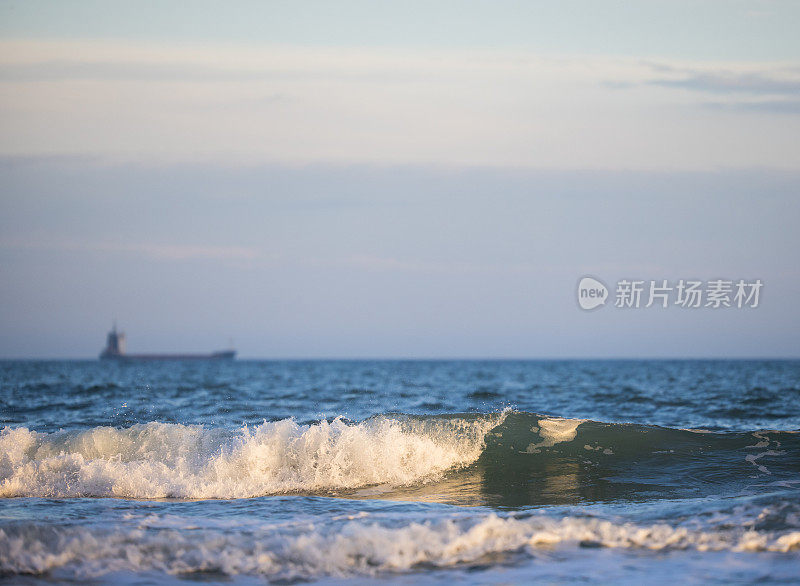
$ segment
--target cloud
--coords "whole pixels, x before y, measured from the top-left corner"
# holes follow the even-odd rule
[[[601,86],[611,89],[628,89],[636,87],[638,84],[635,82],[630,81],[614,80],[605,80],[601,82]]]
[[[676,79],[666,78],[649,80],[648,84],[660,86],[685,89],[703,92],[725,94],[762,94],[795,96],[800,94],[800,77],[786,75],[786,72],[740,72],[718,71],[716,72],[691,72]]]
[[[9,249],[35,250],[50,252],[56,251],[89,253],[137,255],[165,261],[208,260],[254,260],[262,256],[258,250],[250,247],[236,246],[190,245],[141,243],[86,242],[68,241],[57,241],[4,240],[0,242],[0,248]]]
[[[198,64],[173,63],[123,62],[90,62],[70,60],[52,60],[33,63],[9,63],[0,65],[0,80],[7,82],[32,81],[87,80],[172,81],[240,81],[269,79],[287,75],[287,72],[269,70],[251,71]]]
[[[725,96],[726,101],[698,102],[702,107],[731,112],[755,112],[780,115],[800,113],[800,67],[794,66],[762,64],[748,64],[731,67],[708,66],[703,68],[682,66],[655,62],[643,62],[642,65],[650,70],[651,74],[641,81],[627,79],[604,80],[601,85],[612,90],[626,90],[647,87],[655,87],[686,90],[692,93]]]
[[[758,64],[733,64],[723,67],[712,64],[702,67],[690,67],[660,62],[645,61],[640,64],[650,74],[636,78],[605,79],[601,82],[603,86],[612,89],[628,89],[652,86],[683,89],[698,92],[733,95],[766,95],[794,97],[800,94],[800,65],[772,64],[768,63]]]
[[[121,247],[119,250],[143,253],[156,258],[166,260],[187,260],[194,259],[217,260],[253,260],[259,256],[258,251],[252,248],[237,246],[197,246],[175,245],[159,245],[141,244],[132,246]]]
[[[341,79],[353,81],[379,81],[408,82],[430,77],[433,73],[422,68],[418,71],[408,70],[383,71],[343,70],[328,69],[322,63],[317,67],[292,69],[276,66],[268,62],[248,68],[229,63],[216,64],[176,62],[155,63],[144,61],[104,61],[50,60],[36,63],[0,63],[0,82],[86,81],[132,81],[205,83],[268,82],[310,79],[320,80],[329,79]]]
[[[365,254],[359,254],[333,261],[336,265],[379,272],[406,272],[460,274],[481,273],[515,273],[530,274],[552,268],[541,264],[527,263],[500,263],[446,262],[415,260],[409,260]],[[324,264],[330,264],[331,260],[325,260]]]
[[[722,96],[760,97],[787,102],[798,92],[798,72],[771,64],[717,64],[643,63],[640,59],[606,56],[544,55],[522,50],[343,48],[208,44],[195,46],[113,41],[0,41],[0,105],[3,127],[0,156],[92,156],[115,162],[265,165],[360,164],[558,169],[657,170],[763,167],[796,169],[795,129],[786,126],[787,105],[763,106],[760,123],[765,125],[754,139],[752,118],[733,108],[726,116],[710,116],[701,95],[711,93]]]
[[[733,111],[752,112],[774,114],[781,114],[796,115],[800,114],[800,100],[763,100],[759,101],[716,102],[707,103],[708,107],[715,109]]]

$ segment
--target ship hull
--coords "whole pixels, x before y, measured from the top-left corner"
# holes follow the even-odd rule
[[[235,358],[236,351],[221,351],[208,354],[110,354],[104,353],[100,355],[100,360],[111,360],[121,362],[141,362],[164,361],[229,361]]]
[[[98,357],[102,360],[111,360],[119,362],[141,362],[164,361],[229,361],[235,358],[235,350],[224,350],[206,354],[127,354],[126,349],[126,338],[124,333],[117,330],[116,323],[107,336],[106,346]]]

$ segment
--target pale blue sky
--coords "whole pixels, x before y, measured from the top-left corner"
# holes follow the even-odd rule
[[[710,60],[780,60],[800,58],[797,24],[800,20],[800,5],[792,0],[644,0],[640,2],[584,0],[539,1],[523,0],[441,0],[434,2],[418,0],[265,1],[240,1],[198,0],[189,5],[181,2],[104,0],[82,1],[60,0],[3,0],[0,33],[5,38],[82,38],[254,43],[354,47],[496,47],[525,48],[552,53],[622,55],[637,57],[669,57]]]
[[[114,317],[128,333],[130,351],[210,351],[233,340],[244,357],[372,357],[797,356],[800,345],[800,276],[796,251],[800,249],[800,64],[796,2],[287,2],[179,3],[0,1],[0,357],[93,357]],[[585,273],[605,279],[762,279],[762,305],[754,310],[579,310],[574,286]]]

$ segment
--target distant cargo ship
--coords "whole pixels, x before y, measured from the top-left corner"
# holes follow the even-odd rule
[[[106,346],[98,357],[102,360],[133,361],[153,361],[176,360],[233,360],[236,354],[235,350],[229,350],[219,351],[208,354],[126,354],[126,341],[124,332],[117,331],[115,323],[112,329],[108,334]]]

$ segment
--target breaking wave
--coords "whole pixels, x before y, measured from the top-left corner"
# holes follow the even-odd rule
[[[151,422],[123,429],[99,427],[79,432],[40,433],[24,428],[4,428],[0,434],[0,497],[116,497],[140,499],[171,498],[242,498],[292,492],[314,492],[379,484],[404,485],[435,480],[448,470],[461,468],[476,461],[484,448],[484,435],[502,421],[506,414],[421,418],[401,416],[378,416],[354,425],[341,419],[303,426],[290,419],[230,431],[199,426]]]
[[[471,477],[483,495],[497,495],[473,503],[519,505],[627,498],[643,494],[674,496],[691,493],[694,486],[714,484],[741,488],[744,483],[767,482],[788,485],[800,481],[800,433],[783,431],[711,432],[549,417],[523,412],[504,411],[499,413],[416,416],[397,414],[375,416],[357,424],[340,419],[304,425],[289,419],[232,430],[153,422],[125,428],[100,427],[77,432],[40,433],[23,427],[3,429],[0,433],[0,497],[114,497],[136,499],[234,499],[286,493],[316,494],[370,487],[425,487],[454,478],[462,480],[458,487],[463,495]],[[407,491],[402,497],[412,500],[420,496]]]

